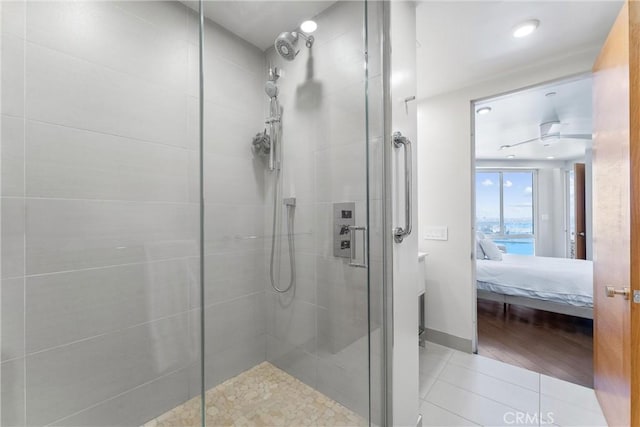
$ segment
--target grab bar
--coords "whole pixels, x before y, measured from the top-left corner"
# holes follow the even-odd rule
[[[411,171],[412,160],[411,141],[399,132],[395,132],[393,135],[393,143],[396,148],[404,147],[405,155],[404,154],[405,177],[405,228],[401,227],[394,228],[393,233],[395,242],[401,243],[406,236],[410,235],[412,228],[412,169]]]
[[[367,268],[367,234],[365,226],[349,226],[350,236],[350,250],[349,265],[353,267]],[[362,241],[363,247],[362,263],[355,262],[356,254],[356,248],[355,239],[357,231],[363,231],[363,237]]]

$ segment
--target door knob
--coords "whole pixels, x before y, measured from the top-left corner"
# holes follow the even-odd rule
[[[580,232],[577,234],[581,237],[585,237],[585,232]]]
[[[617,289],[611,286],[606,286],[605,290],[606,292],[607,297],[613,297],[616,295],[622,295],[626,301],[630,299],[630,289],[629,287],[625,287],[620,289]]]

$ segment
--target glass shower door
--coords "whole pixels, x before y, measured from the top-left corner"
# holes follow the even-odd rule
[[[204,215],[204,360],[206,425],[217,425],[240,419],[250,424],[305,425],[366,425],[381,418],[371,416],[371,393],[377,395],[374,410],[378,412],[380,381],[373,392],[370,385],[370,350],[377,353],[376,370],[381,367],[379,351],[370,346],[381,346],[380,330],[375,330],[375,342],[370,340],[370,322],[379,325],[380,291],[370,289],[373,283],[381,288],[381,268],[368,269],[371,244],[381,240],[369,237],[371,230],[381,235],[379,208],[372,218],[372,206],[382,205],[381,198],[369,194],[382,189],[375,178],[368,179],[368,161],[381,163],[381,128],[367,123],[367,107],[382,105],[379,65],[368,59],[365,21],[368,15],[366,2],[204,2],[204,137],[203,141]],[[380,274],[376,282],[369,279],[370,272]],[[381,167],[369,173],[381,178]],[[369,43],[379,50],[378,37]],[[381,123],[379,108],[374,123]]]

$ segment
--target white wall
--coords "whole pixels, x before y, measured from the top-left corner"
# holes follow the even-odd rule
[[[394,243],[393,254],[393,299],[394,311],[393,328],[394,332],[393,351],[393,413],[394,425],[401,426],[416,425],[419,405],[418,390],[418,341],[417,337],[418,311],[417,289],[418,285],[418,233],[417,220],[418,208],[414,202],[413,207],[414,228],[412,234],[401,243]],[[414,101],[405,105],[405,99],[416,95],[416,49],[415,6],[413,2],[397,1],[391,3],[391,86],[392,130],[400,132],[414,142],[413,149],[412,170],[417,171],[417,157],[415,153],[417,142],[416,106]],[[392,177],[393,199],[393,226],[404,226],[405,216],[405,174],[404,159],[401,149],[394,149]],[[414,171],[412,200],[417,201],[417,188],[416,175]]]
[[[566,199],[565,168],[540,168],[537,172],[537,189],[536,193],[537,197],[536,238],[535,255],[549,257],[565,257],[566,255]]]
[[[556,62],[533,66],[525,70],[455,91],[420,100],[418,104],[418,133],[419,231],[428,226],[448,226],[449,236],[448,241],[429,241],[420,236],[419,245],[421,250],[429,253],[427,268],[427,327],[463,339],[468,350],[472,350],[472,342],[475,338],[475,293],[473,265],[473,228],[471,207],[473,187],[471,168],[474,151],[471,145],[472,124],[471,119],[471,101],[570,75],[589,71],[598,50],[584,51]]]

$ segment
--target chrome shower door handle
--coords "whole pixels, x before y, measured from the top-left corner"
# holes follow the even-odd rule
[[[405,227],[397,227],[393,229],[394,239],[396,243],[401,243],[405,237],[411,234],[412,228],[412,158],[411,141],[399,132],[394,132],[392,140],[395,148],[404,147],[405,188]]]
[[[350,236],[350,250],[349,265],[353,267],[366,268],[368,267],[367,262],[367,228],[363,226],[349,226]],[[357,231],[363,231],[362,238],[363,251],[362,254],[362,262],[355,261],[357,256],[356,245],[356,235]]]

